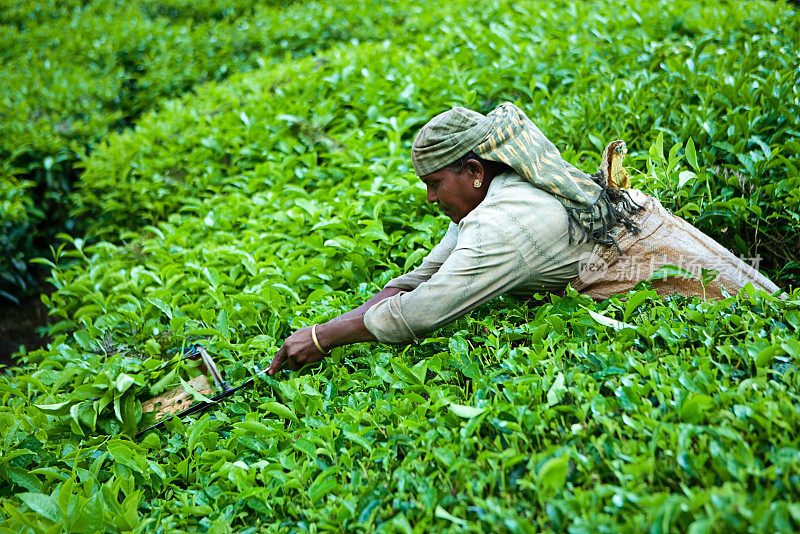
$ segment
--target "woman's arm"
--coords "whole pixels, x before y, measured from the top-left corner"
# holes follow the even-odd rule
[[[452,223],[443,238],[423,260],[422,264],[412,271],[390,281],[385,288],[359,307],[316,326],[317,340],[326,351],[339,346],[366,341],[374,341],[375,337],[365,328],[363,319],[368,310],[378,303],[399,293],[412,290],[431,278],[446,260],[456,245],[458,234],[458,227]],[[310,326],[298,330],[287,338],[270,364],[268,373],[273,376],[284,365],[294,370],[306,364],[321,360],[325,355],[314,344]]]
[[[434,275],[409,292],[393,287],[387,287],[359,308],[316,327],[317,340],[326,351],[334,347],[365,341],[380,341],[386,343],[408,343],[471,310],[490,299],[513,288],[529,276],[529,272],[514,242],[500,230],[499,225],[471,223],[464,226],[462,238]],[[325,355],[314,345],[311,327],[304,327],[290,336],[275,356],[269,370],[272,376],[284,365],[294,370],[322,359]]]
[[[374,341],[375,337],[364,326],[363,317],[370,308],[379,302],[403,291],[402,289],[388,286],[357,308],[334,318],[323,324],[317,325],[315,332],[320,345],[327,351],[339,346],[366,341]],[[286,339],[270,364],[268,374],[274,376],[284,365],[293,370],[298,369],[307,364],[319,361],[326,355],[317,348],[312,337],[312,327],[305,327],[298,330]]]
[[[367,301],[357,308],[355,309],[340,315],[328,321],[326,324],[352,319],[354,317],[363,317],[370,308],[377,303],[402,291],[402,289],[397,287],[386,287]],[[317,326],[317,332],[319,336],[319,329],[323,325]]]
[[[490,218],[463,220],[458,244],[436,274],[412,291],[400,293],[377,303],[364,316],[364,325],[378,341],[385,343],[409,343],[470,311],[481,304],[526,282],[535,271],[524,261],[517,242],[502,230],[503,225]]]

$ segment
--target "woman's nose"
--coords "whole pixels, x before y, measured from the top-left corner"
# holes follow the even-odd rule
[[[427,201],[430,203],[434,203],[438,201],[438,199],[435,193],[429,185],[427,188]]]

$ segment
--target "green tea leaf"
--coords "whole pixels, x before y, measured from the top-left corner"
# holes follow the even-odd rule
[[[57,503],[52,496],[39,493],[21,493],[16,496],[29,507],[33,511],[45,518],[56,523],[62,521],[62,516]]]
[[[657,160],[661,162],[666,162],[664,155],[663,147],[663,143],[664,139],[663,132],[659,132],[655,142],[650,146],[649,153],[652,158]]]
[[[115,386],[118,392],[123,393],[129,389],[135,382],[134,378],[128,374],[122,373],[116,378]]]
[[[716,269],[712,269],[702,268],[701,272],[702,282],[703,286],[706,286],[715,280],[719,275],[720,271]]]
[[[693,139],[689,138],[686,144],[685,151],[686,156],[687,160],[692,167],[695,171],[699,171],[700,169],[697,159],[696,151],[695,146]]]
[[[33,405],[38,409],[46,413],[53,415],[59,415],[59,416],[68,414],[75,403],[74,401],[65,401],[60,403],[43,405],[38,404]]]
[[[624,320],[628,320],[636,309],[649,298],[657,298],[657,292],[650,290],[640,290],[630,296],[626,302],[624,314]]]
[[[464,528],[468,525],[467,521],[454,516],[448,512],[443,508],[437,504],[434,514],[436,518],[443,519],[451,522],[463,528]]]
[[[448,407],[453,413],[459,417],[465,418],[469,419],[480,415],[486,411],[486,408],[478,408],[470,406],[457,404],[448,401]]]
[[[205,430],[209,423],[209,419],[205,417],[194,423],[191,427],[187,440],[187,448],[192,451],[197,445]]]
[[[701,394],[692,394],[682,403],[680,411],[681,417],[684,421],[695,424],[702,422],[706,416],[706,412],[712,408],[714,404],[713,400],[709,396]]]
[[[26,489],[31,492],[40,492],[43,484],[36,476],[27,471],[17,467],[9,467],[7,470],[8,478],[13,482]]]
[[[265,443],[269,443],[277,438],[276,432],[262,423],[255,421],[242,421],[235,424],[235,428],[243,430],[246,433],[252,434],[262,438]]]
[[[800,341],[795,338],[789,338],[781,343],[781,348],[789,355],[796,359],[800,360]]]
[[[604,326],[610,327],[616,330],[619,330],[625,328],[630,328],[634,329],[635,326],[606,316],[588,309],[584,307],[594,321]]]
[[[674,265],[665,265],[654,270],[649,280],[653,280],[664,279],[670,277],[681,277],[696,280],[700,280],[697,276],[685,269]]]
[[[338,485],[337,481],[332,477],[328,476],[326,477],[320,477],[308,488],[308,495],[311,502],[315,503],[328,495],[333,494]]]
[[[143,474],[147,466],[145,459],[138,453],[136,449],[126,442],[117,441],[108,444],[107,448],[110,455],[115,461],[120,463],[138,473]]]
[[[418,374],[409,369],[406,365],[395,359],[391,360],[391,366],[395,373],[403,380],[408,383],[416,385],[422,385],[423,381]]]
[[[552,406],[558,404],[566,391],[564,374],[559,372],[556,376],[552,384],[548,390],[546,396],[548,406]]]
[[[552,490],[560,490],[565,486],[568,467],[568,459],[564,456],[553,458],[546,461],[539,470],[539,479],[543,487]]]
[[[270,401],[261,405],[260,408],[264,409],[277,415],[283,419],[287,419],[295,422],[299,422],[295,413],[292,409],[280,403],[272,401]]]
[[[216,402],[197,391],[187,382],[181,377],[179,377],[180,382],[186,392],[189,393],[196,402],[203,402],[213,404]]]
[[[691,180],[696,178],[696,174],[691,171],[683,171],[679,173],[678,186],[682,187]]]

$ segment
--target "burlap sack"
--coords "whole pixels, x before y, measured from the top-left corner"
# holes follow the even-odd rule
[[[774,283],[712,239],[681,218],[669,213],[656,198],[634,191],[634,197],[645,209],[631,217],[641,230],[637,235],[621,227],[617,228],[615,235],[623,255],[612,245],[597,245],[589,256],[583,258],[578,276],[571,284],[574,289],[595,299],[602,300],[616,294],[625,294],[640,281],[650,279],[656,270],[666,265],[673,265],[691,272],[696,278],[673,276],[652,281],[652,287],[659,295],[678,294],[703,296],[702,269],[716,269],[720,274],[705,287],[705,297],[711,299],[722,298],[721,286],[733,296],[750,281],[756,289],[772,293],[779,289]]]

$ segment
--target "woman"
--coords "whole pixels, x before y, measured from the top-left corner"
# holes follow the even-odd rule
[[[749,281],[758,289],[774,292],[779,288],[690,224],[666,212],[658,201],[637,191],[622,191],[609,182],[608,149],[604,155],[604,164],[597,175],[587,175],[563,160],[559,152],[517,106],[506,102],[486,116],[458,106],[435,117],[418,132],[412,147],[412,162],[416,173],[427,187],[427,202],[436,203],[453,222],[442,240],[414,271],[389,281],[382,291],[358,308],[325,323],[300,329],[287,338],[270,365],[269,374],[274,375],[284,365],[294,370],[323,358],[334,347],[365,341],[408,343],[505,292],[529,296],[536,292],[562,292],[570,282],[574,288],[599,300],[625,292],[666,264],[680,266],[693,275],[653,280],[653,286],[660,294],[685,293],[719,298],[726,291],[734,294]],[[712,282],[700,280],[710,272],[719,274]]]

